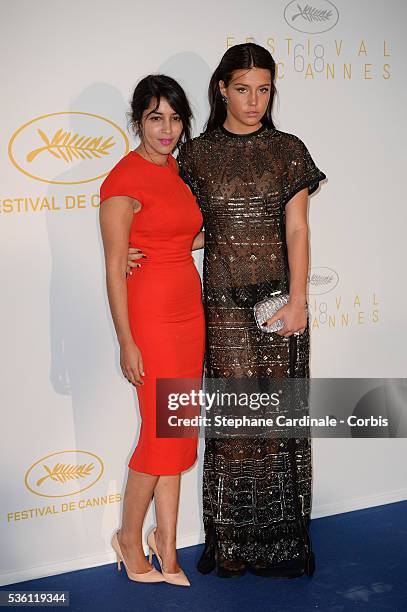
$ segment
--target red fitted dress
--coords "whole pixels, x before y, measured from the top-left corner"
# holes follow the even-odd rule
[[[100,195],[101,202],[113,196],[129,196],[141,202],[141,210],[134,215],[129,238],[130,245],[141,249],[146,256],[140,268],[134,268],[127,281],[129,321],[133,338],[141,352],[144,366],[144,386],[136,385],[142,422],[138,443],[128,464],[129,468],[146,473],[158,475],[176,474],[189,468],[195,462],[197,453],[197,438],[161,438],[156,436],[156,379],[161,378],[201,378],[203,366],[205,335],[204,316],[201,293],[201,281],[191,253],[193,239],[202,227],[202,216],[195,198],[187,186],[178,175],[175,159],[170,154],[167,167],[159,166],[145,159],[133,150],[123,158],[111,171],[101,186]]]

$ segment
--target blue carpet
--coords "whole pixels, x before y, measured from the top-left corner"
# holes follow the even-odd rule
[[[114,564],[6,586],[0,589],[69,590],[71,602],[69,610],[81,612],[101,611],[108,612],[166,611],[221,612],[236,611],[307,612],[316,610],[320,612],[373,611],[407,611],[407,501],[311,520],[311,534],[316,557],[316,570],[312,578],[305,576],[290,580],[267,579],[248,574],[238,579],[221,579],[212,574],[205,576],[198,573],[195,567],[202,545],[179,550],[179,560],[191,581],[191,588],[174,587],[165,583],[146,585],[129,581],[123,568],[120,574]]]

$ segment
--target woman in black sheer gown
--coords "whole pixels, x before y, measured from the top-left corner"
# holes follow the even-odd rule
[[[309,326],[305,311],[308,264],[308,242],[306,222],[307,196],[315,191],[325,176],[315,165],[305,145],[298,137],[275,129],[271,115],[274,90],[275,64],[269,52],[258,45],[250,43],[232,47],[226,52],[212,78],[209,90],[211,113],[205,133],[182,146],[178,160],[181,176],[196,195],[204,217],[205,241],[203,282],[207,332],[205,376],[220,378],[309,377]],[[203,496],[203,516],[206,539],[205,549],[197,568],[204,573],[211,571],[216,563],[218,576],[240,576],[248,569],[259,575],[289,577],[314,572],[308,532],[312,479],[310,438],[239,438],[208,438],[205,445]],[[292,306],[278,312],[287,325],[280,333],[268,334],[258,330],[253,319],[253,305],[277,290],[289,292]],[[301,239],[287,243],[286,232],[290,232],[286,212],[290,200],[290,208],[298,207],[302,212],[290,210],[291,225],[298,223],[303,231]]]
[[[180,174],[196,196],[204,218],[204,265],[203,284],[207,331],[205,365],[206,377],[228,379],[309,378],[309,326],[305,307],[308,264],[307,200],[326,176],[316,166],[303,142],[296,136],[276,130],[271,117],[274,94],[275,64],[270,52],[257,44],[248,43],[229,48],[212,77],[209,88],[211,112],[205,132],[182,146],[178,158]],[[282,438],[262,437],[207,438],[205,445],[203,495],[203,517],[205,532],[205,547],[197,568],[204,574],[216,569],[220,577],[239,577],[248,570],[258,575],[274,577],[293,577],[314,572],[314,561],[308,529],[310,516],[312,485],[311,443],[310,437]],[[289,303],[275,315],[286,323],[280,332],[270,334],[258,330],[253,317],[253,305],[277,290],[290,294]],[[203,243],[197,236],[193,248]],[[129,258],[139,259],[140,253]]]

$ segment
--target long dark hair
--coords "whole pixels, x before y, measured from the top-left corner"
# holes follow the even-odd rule
[[[180,116],[183,128],[177,146],[191,139],[191,128],[192,112],[186,95],[183,89],[176,80],[166,75],[160,74],[155,75],[149,75],[140,80],[135,88],[132,98],[131,107],[131,122],[137,134],[141,137],[141,122],[143,113],[148,107],[152,99],[156,98],[156,106],[149,114],[157,110],[160,104],[160,99],[165,98],[174,111]]]
[[[219,81],[223,80],[226,86],[228,86],[232,78],[233,71],[242,69],[259,68],[269,70],[271,77],[271,84],[270,99],[265,113],[260,122],[268,127],[275,127],[272,118],[272,109],[274,97],[276,90],[274,82],[276,70],[275,62],[270,52],[263,47],[254,43],[243,43],[231,47],[226,51],[211,78],[208,91],[210,107],[210,115],[205,130],[210,131],[224,124],[227,115],[225,104],[222,99],[219,87]]]

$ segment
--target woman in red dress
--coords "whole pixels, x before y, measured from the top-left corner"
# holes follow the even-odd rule
[[[183,146],[178,157],[181,176],[191,187],[200,205],[205,225],[205,249],[203,278],[207,333],[205,363],[205,378],[254,381],[308,379],[310,335],[307,311],[307,280],[309,259],[308,198],[326,176],[316,165],[303,141],[298,136],[275,129],[271,111],[275,94],[276,64],[268,50],[252,42],[229,47],[212,76],[209,88],[210,116],[204,133]],[[256,575],[274,578],[289,578],[314,574],[315,562],[309,532],[312,486],[311,438],[307,434],[297,438],[279,438],[272,430],[261,436],[206,437],[203,471],[203,519],[205,530],[205,547],[197,567],[202,574],[215,570],[220,577],[238,577],[249,571]],[[282,319],[284,328],[274,333],[264,333],[258,329],[253,314],[254,304],[272,295],[276,291],[289,295],[288,303],[281,307],[267,323]],[[141,262],[142,252],[128,257]]]
[[[189,140],[191,112],[185,93],[175,80],[163,75],[151,75],[141,80],[134,91],[132,105],[132,121],[141,142],[137,149],[126,155],[112,170],[100,188],[100,222],[105,254],[108,298],[120,348],[120,363],[124,376],[136,386],[142,423],[138,443],[128,464],[129,470],[124,500],[122,527],[113,536],[112,545],[117,554],[118,564],[123,561],[130,579],[145,582],[165,581],[188,587],[189,581],[177,563],[176,546],[176,529],[180,484],[180,473],[193,465],[197,455],[197,438],[161,438],[156,436],[156,380],[162,378],[200,378],[202,373],[205,331],[200,278],[190,251],[201,247],[202,217],[194,196],[178,174],[177,163],[171,153],[179,142]],[[150,501],[154,495],[158,527],[149,534],[150,562],[145,558],[142,543],[142,526]],[[145,265],[138,267],[131,276],[126,277],[127,251],[129,243],[143,249]],[[152,551],[157,555],[162,573],[150,565]]]

